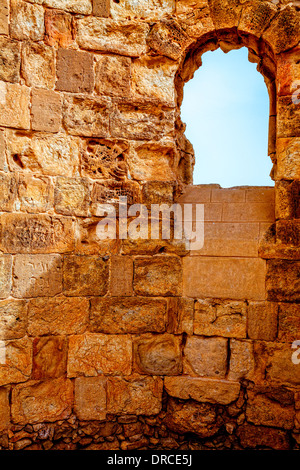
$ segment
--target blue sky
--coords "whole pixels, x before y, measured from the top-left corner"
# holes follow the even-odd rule
[[[256,64],[248,62],[248,50],[244,47],[226,54],[219,49],[215,51],[206,53],[202,56],[203,64],[196,72],[194,78],[187,83],[184,88],[184,98],[182,106],[182,120],[187,126],[185,134],[194,146],[196,161],[194,172],[194,184],[204,184],[217,183],[224,187],[248,185],[267,186],[275,185],[269,176],[272,166],[268,153],[268,139],[269,101],[267,89],[262,76],[256,69]]]

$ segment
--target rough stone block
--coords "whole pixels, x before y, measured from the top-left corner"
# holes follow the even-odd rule
[[[21,70],[27,86],[32,86],[52,89],[55,84],[55,67],[54,62],[55,58],[54,49],[41,43],[28,42],[23,44],[22,51],[22,59]]]
[[[138,334],[150,332],[157,333],[161,333],[165,331],[166,315],[166,301],[163,299],[152,299],[140,297],[135,297],[99,298],[97,297],[91,300],[90,328],[93,332],[117,334],[120,333],[127,333]]]
[[[20,174],[18,182],[18,195],[20,203],[20,207],[21,211],[32,213],[36,213],[45,212],[49,210],[53,205],[53,189],[51,185],[50,179],[46,177],[42,177],[38,178],[30,175],[24,174],[25,175]]]
[[[54,205],[56,212],[65,215],[88,216],[89,204],[89,185],[87,180],[83,178],[77,178],[57,177],[56,184],[54,194]]]
[[[64,277],[64,291],[67,296],[96,295],[96,296],[105,295],[108,287],[108,278],[109,274],[107,261],[103,260],[102,257],[96,256],[66,255],[64,259],[63,275]]]
[[[133,286],[132,288],[133,280],[133,260],[129,257],[125,256],[112,256],[111,260],[110,291],[111,295],[116,297],[127,296],[131,296],[133,292]]]
[[[140,336],[133,344],[134,352],[135,366],[138,373],[150,375],[176,375],[180,374],[182,369],[181,346],[180,338],[167,334],[159,335],[154,336],[150,335]]]
[[[300,382],[300,370],[299,365],[294,361],[299,359],[299,354],[297,349],[293,349],[291,343],[276,343],[266,342],[262,343],[258,342],[254,344],[255,360],[260,369],[260,374],[264,380],[271,384],[282,387],[282,385],[293,386],[299,386]]]
[[[50,297],[59,294],[62,290],[62,263],[61,256],[56,254],[36,255],[20,254],[22,255],[16,255],[14,266],[14,276],[13,295],[18,298],[25,298],[45,296]]]
[[[252,258],[219,258],[192,256],[183,259],[183,291],[185,296],[197,298],[222,298],[257,300],[265,300],[265,281],[266,265],[264,260]]]
[[[277,327],[278,307],[276,303],[268,302],[251,302],[248,307],[247,322],[247,330],[249,339],[257,340],[274,341],[277,336]]]
[[[127,56],[138,57],[146,51],[146,37],[149,31],[149,25],[145,23],[135,21],[116,21],[109,19],[105,19],[93,17],[79,19],[77,22],[77,39],[79,46],[83,49],[114,53]]]
[[[132,367],[132,341],[127,335],[120,335],[85,334],[87,335],[69,336],[68,361],[68,377],[110,375],[130,375]]]
[[[192,336],[187,338],[187,341],[184,350],[184,369],[194,375],[212,377],[225,377],[227,366],[227,339],[223,338],[209,338]]]
[[[298,44],[299,40],[300,27],[299,18],[296,10],[292,5],[288,5],[282,9],[278,15],[273,19],[269,28],[266,29],[262,35],[262,37],[266,42],[270,44],[275,54],[279,54],[289,49]]]
[[[277,124],[277,137],[281,138],[285,138],[300,137],[300,114],[298,102],[294,100],[292,96],[282,96],[278,98]]]
[[[9,299],[0,301],[0,340],[6,340],[19,339],[23,337],[26,333],[27,325],[27,302],[22,300]]]
[[[294,137],[296,138],[279,138],[277,141],[277,179],[286,179],[290,180],[295,179],[300,180],[300,138]]]
[[[159,143],[139,143],[135,144],[131,152],[130,158],[128,162],[131,174],[136,180],[149,181],[160,181],[162,182],[175,180],[175,175],[172,164],[175,153],[173,143],[163,142]],[[134,118],[133,114],[132,118]]]
[[[0,131],[0,170],[2,171],[6,171],[7,169],[6,159],[5,150],[5,145],[4,132],[2,131]]]
[[[113,184],[116,188],[116,180],[121,180],[127,175],[127,164],[128,144],[123,141],[103,139],[86,139],[86,146],[82,149],[81,156],[81,166],[82,176],[86,176],[95,179],[107,179],[114,178]],[[107,180],[107,189],[109,189],[109,183]]]
[[[240,384],[237,382],[220,379],[220,380],[204,378],[199,378],[182,376],[180,377],[166,377],[164,380],[164,386],[166,391],[170,396],[181,399],[186,400],[192,399],[201,402],[215,403],[224,405],[228,405],[238,399],[240,388]]]
[[[239,19],[238,30],[248,34],[252,34],[258,37],[261,37],[262,32],[267,28],[277,12],[276,6],[269,3],[262,2],[258,1],[254,1],[249,5],[247,5],[243,8],[240,20]]]
[[[169,256],[161,256],[153,258],[136,258],[134,262],[134,287],[135,293],[139,295],[162,296],[179,296],[182,291],[182,267],[180,258]]]
[[[32,93],[32,106],[31,110],[32,118],[32,129],[37,131],[52,132],[57,132],[61,129],[62,115],[62,103],[61,98],[59,94],[49,90],[43,90],[35,89]]]
[[[31,423],[53,422],[66,419],[71,415],[73,400],[73,386],[72,381],[64,378],[56,379],[42,382],[36,381],[32,381],[17,386],[13,389],[11,410],[12,414],[12,422],[25,425]]]
[[[64,134],[55,135],[51,134],[42,134],[38,133],[32,135],[25,133],[10,131],[8,133],[8,158],[11,168],[20,172],[20,168],[32,171],[39,175],[61,176],[74,176],[77,172],[79,168],[80,142],[78,138],[71,137]]]
[[[131,93],[131,59],[127,57],[106,55],[96,56],[95,79],[95,84],[96,92],[101,95],[127,97],[129,97]]]
[[[164,1],[158,0],[145,0],[142,2],[136,2],[133,0],[127,0],[118,3],[114,2],[111,5],[111,14],[113,19],[132,19],[139,18],[149,20],[157,20],[169,15],[172,15],[175,9],[175,0],[168,0]]]
[[[237,0],[210,0],[209,3],[212,19],[215,25],[216,29],[230,28],[238,26],[239,21],[242,7]]]
[[[194,334],[208,336],[217,336],[241,338],[246,338],[246,318],[247,307],[245,302],[213,301],[197,300],[195,304],[194,323]]]
[[[279,341],[290,342],[295,341],[299,339],[300,323],[300,305],[296,304],[280,303],[278,307],[279,310],[278,315],[278,337]]]
[[[73,43],[73,30],[72,15],[61,10],[57,10],[47,9],[45,12],[45,42],[50,46],[59,46],[63,48],[67,48],[69,46]]]
[[[105,420],[106,416],[106,383],[107,379],[102,377],[80,377],[75,379],[75,403],[74,410],[79,420]]]
[[[8,0],[4,0],[1,2],[0,9],[0,34],[8,35],[9,31],[9,9]]]
[[[11,291],[12,263],[12,257],[9,255],[1,255],[0,258],[0,298],[5,298],[10,296]]]
[[[0,173],[0,211],[13,211],[15,207],[16,193],[17,185],[15,177],[11,174],[5,173]]]
[[[278,91],[278,96],[288,95],[292,95],[298,88],[297,84],[300,76],[300,66],[299,62],[300,58],[300,51],[299,47],[292,48],[292,50],[285,53],[281,53],[278,57],[277,69]]]
[[[20,78],[20,64],[21,60],[20,49],[20,45],[18,41],[12,40],[5,37],[0,37],[0,80],[15,83],[19,82]]]
[[[58,296],[53,298],[39,298],[30,300],[28,308],[28,334],[32,336],[61,335],[81,334],[86,330],[89,317],[89,300],[86,298],[79,298],[75,297],[69,298]]]
[[[0,386],[12,383],[26,382],[30,376],[32,368],[32,343],[26,336],[25,338],[7,341],[1,344],[1,348],[4,348],[4,354],[1,350],[1,359],[3,356],[4,360],[0,362]]]
[[[185,333],[189,335],[193,335],[194,309],[194,300],[186,298],[170,298],[168,302],[168,333],[180,334]]]
[[[7,430],[10,426],[10,414],[9,393],[9,389],[4,387],[0,389],[0,432]],[[0,20],[0,24],[1,26],[1,22]]]
[[[106,18],[110,16],[110,0],[93,0],[93,15],[95,16],[104,17]]]
[[[290,446],[288,433],[286,431],[268,427],[262,426],[257,426],[247,423],[245,423],[237,429],[237,435],[240,441],[243,448],[248,448],[252,449],[256,448],[270,448],[276,450],[289,450]]]
[[[184,48],[191,40],[185,32],[177,22],[173,20],[163,20],[165,21],[158,22],[153,26],[147,38],[147,42],[151,49],[153,49],[157,54],[162,55],[174,60],[178,60],[182,53]]]
[[[57,56],[56,67],[57,75],[56,90],[65,91],[72,93],[92,93],[94,86],[93,55],[87,52],[83,52],[67,49],[58,49]]]
[[[112,414],[123,415],[130,414],[151,416],[157,414],[161,411],[162,403],[163,380],[158,377],[134,377],[122,378],[116,377],[108,379],[107,388],[107,411]]]
[[[30,39],[34,41],[38,41],[43,40],[44,34],[44,10],[41,5],[33,4],[26,2],[22,0],[11,0],[11,9],[10,32],[12,37],[16,39],[22,40],[26,40]]]
[[[73,13],[85,15],[90,15],[92,12],[92,0],[43,0],[43,4],[51,8],[55,8]]]
[[[282,301],[297,302],[300,298],[300,285],[299,281],[300,273],[300,261],[280,260],[269,260],[267,263],[266,286],[268,300],[273,301]]]
[[[253,379],[255,361],[254,360],[253,343],[250,341],[242,341],[231,339],[230,342],[230,364],[228,376],[229,380]]]
[[[63,122],[66,128],[71,135],[77,135],[91,137],[98,137],[102,138],[107,136],[109,132],[109,102],[102,98],[86,98],[78,96],[66,96],[64,101],[63,114]]]
[[[31,378],[35,380],[43,380],[53,378],[57,378],[65,375],[67,367],[67,341],[65,337],[55,336],[42,336],[44,337],[34,339],[33,344],[33,365]]]
[[[30,129],[30,115],[29,111],[30,101],[30,91],[28,87],[7,83],[2,81],[0,84],[0,125],[6,127],[11,127],[21,129]],[[17,108],[18,112],[15,112]]]
[[[45,214],[40,214],[4,213],[0,216],[0,247],[2,251],[10,253],[51,253],[56,252],[61,253],[71,251],[74,247],[74,228],[72,219],[63,217],[59,218],[50,216]]]

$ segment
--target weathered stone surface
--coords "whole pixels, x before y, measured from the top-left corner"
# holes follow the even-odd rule
[[[229,222],[268,222],[272,223],[275,219],[274,212],[274,205],[269,202],[252,202],[253,201],[244,203],[223,203],[223,209],[222,220]]]
[[[96,376],[105,374],[110,375],[130,375],[132,366],[132,343],[130,338],[125,335],[118,336],[116,335],[88,334],[84,335],[70,336],[69,340],[68,361],[68,377],[89,376]]]
[[[10,426],[10,414],[9,393],[9,389],[7,388],[1,388],[0,391],[0,432],[7,430]]]
[[[30,115],[29,111],[30,99],[30,91],[27,87],[16,84],[12,84],[1,81],[0,84],[0,125],[6,127],[12,127],[20,129],[30,129]],[[17,108],[19,112],[15,112]]]
[[[269,302],[251,302],[248,307],[247,322],[247,326],[248,336],[250,339],[257,340],[274,341],[277,336],[277,325],[278,309],[277,304]]]
[[[80,135],[90,137],[107,137],[109,128],[109,102],[103,98],[86,98],[82,96],[66,96],[64,101],[63,112],[63,123],[70,134],[75,135]]]
[[[0,9],[0,34],[5,34],[7,35],[9,31],[9,11],[8,0],[4,0],[1,2]]]
[[[15,207],[16,194],[16,190],[17,186],[15,176],[10,174],[4,173],[0,173],[0,211],[13,211]]]
[[[62,119],[62,103],[60,95],[52,91],[48,90],[39,90],[37,89],[32,91],[32,106],[31,110],[32,118],[32,129],[37,131],[52,132],[57,132],[60,130]]]
[[[275,301],[299,301],[300,297],[300,262],[296,261],[282,260],[271,260],[267,263],[266,286],[268,300]]]
[[[53,135],[36,133],[32,135],[20,132],[8,131],[8,158],[11,168],[20,171],[20,168],[32,171],[37,174],[41,174],[53,176],[75,176],[79,169],[79,139],[63,134]]]
[[[110,291],[111,295],[117,297],[127,296],[131,296],[133,292],[133,286],[132,288],[133,280],[133,261],[130,257],[118,256],[112,256],[111,260]]]
[[[17,339],[21,338],[26,334],[27,322],[27,302],[23,300],[8,299],[6,300],[0,301],[0,340],[6,340]]]
[[[82,334],[86,329],[88,323],[89,313],[89,303],[88,299],[75,297],[67,298],[62,296],[58,296],[53,298],[39,298],[30,300],[28,308],[28,332],[30,336],[59,335]]]
[[[106,383],[107,379],[102,377],[80,377],[75,379],[75,407],[74,409],[77,416],[80,420],[105,420],[106,416]]]
[[[189,335],[193,335],[194,309],[194,300],[186,298],[170,298],[168,304],[168,332],[176,334],[180,334],[185,333]]]
[[[110,15],[110,0],[93,0],[93,14],[94,16],[105,17],[109,17]]]
[[[192,336],[187,338],[186,344],[184,348],[184,369],[187,373],[191,372],[191,375],[197,376],[218,377],[225,377],[227,366],[227,339],[223,338],[211,338]]]
[[[5,154],[5,145],[4,132],[2,131],[0,131],[0,170],[3,171],[7,171],[6,157]]]
[[[72,410],[73,394],[73,385],[70,380],[63,378],[56,379],[42,382],[36,381],[31,381],[21,385],[16,386],[13,390],[11,412],[12,410],[12,422],[25,425],[29,423],[54,422],[58,420],[67,419],[70,415]]]
[[[138,57],[146,51],[146,37],[149,31],[149,27],[146,23],[130,21],[116,21],[109,19],[102,19],[94,17],[79,19],[77,22],[77,40],[80,47],[86,49],[114,53],[127,56]]]
[[[37,255],[19,254],[21,255],[16,255],[14,265],[14,274],[13,295],[18,298],[26,298],[44,296],[54,296],[58,294],[62,291],[62,261],[60,255],[52,254],[41,254]]]
[[[127,173],[127,165],[128,143],[124,141],[101,139],[87,139],[81,153],[81,169],[82,175],[95,179],[106,179],[106,183],[107,189],[110,189],[110,183],[106,178],[111,178],[115,181],[111,181],[112,185],[116,185],[116,180],[123,180]]]
[[[216,403],[226,405],[238,399],[240,389],[240,385],[238,382],[212,379],[182,376],[180,377],[166,377],[164,380],[164,386],[167,393],[173,397],[185,400],[191,399],[200,402]]]
[[[277,7],[268,2],[254,1],[247,5],[243,8],[240,20],[239,19],[238,30],[241,32],[245,32],[260,37],[265,29],[268,27],[271,21],[274,17],[277,12]]]
[[[90,328],[93,332],[110,333],[114,334],[125,333],[139,334],[149,332],[161,333],[165,331],[166,315],[166,301],[163,299],[152,299],[140,297],[125,297],[107,298],[95,298],[91,300]]]
[[[282,96],[278,98],[277,126],[277,134],[279,138],[291,138],[300,136],[299,125],[300,127],[300,116],[298,103],[298,99],[295,100],[293,96]]]
[[[270,344],[266,343],[263,353],[265,364],[266,377],[269,381],[280,385],[284,384],[288,385],[299,386],[300,382],[300,371],[299,364],[293,362],[293,353],[297,354],[295,359],[298,359],[298,355],[297,350],[292,349],[290,344]]]
[[[163,335],[158,335],[154,336],[150,335],[141,336],[137,339],[135,341],[133,345],[134,349],[135,363],[137,371],[142,374],[155,375],[176,375],[180,374],[182,369],[181,348],[181,339],[173,335],[165,334]]]
[[[285,53],[280,54],[278,57],[277,69],[278,89],[278,96],[291,95],[295,92],[297,94],[297,90],[299,86],[298,82],[300,70],[299,57],[300,59],[300,50],[298,46]]]
[[[47,9],[45,12],[45,42],[50,46],[59,46],[63,48],[67,48],[69,46],[73,43],[73,32],[72,15],[61,10],[57,10]]]
[[[59,49],[57,55],[56,67],[57,75],[56,90],[65,91],[72,93],[92,93],[94,85],[93,55],[87,52],[82,52],[73,50]]]
[[[32,213],[36,213],[45,212],[49,210],[53,205],[53,189],[49,178],[45,177],[36,177],[29,175],[25,174],[23,175],[19,175],[18,186],[18,195],[20,203],[20,207],[21,211]]]
[[[239,437],[242,447],[247,449],[248,448],[252,449],[257,447],[262,448],[270,448],[276,450],[289,450],[290,448],[289,439],[288,435],[285,431],[263,426],[255,426],[248,423],[245,423],[237,429],[237,436]]]
[[[286,342],[291,342],[295,341],[299,339],[300,323],[300,305],[296,304],[281,303],[279,304],[278,321],[278,340]]]
[[[153,26],[147,38],[147,42],[151,49],[152,49],[157,53],[167,57],[171,59],[175,60],[179,59],[182,53],[185,46],[191,41],[188,37],[184,31],[176,21],[172,20],[165,20],[157,23]]]
[[[127,57],[106,55],[99,56],[96,56],[95,77],[95,87],[98,94],[103,95],[112,96],[129,97],[131,93],[131,59]]]
[[[87,180],[83,178],[79,178],[57,177],[54,195],[54,204],[56,212],[65,215],[88,216],[89,200],[89,185]]]
[[[241,8],[238,0],[232,0],[234,1],[226,0],[210,0],[209,3],[210,10],[213,22],[214,22],[216,29],[229,28],[237,26],[240,18]]]
[[[67,367],[67,341],[65,337],[55,336],[44,336],[40,338],[35,338],[33,342],[33,360],[32,379],[37,380],[42,380],[59,377],[65,375]]]
[[[296,179],[300,180],[300,139],[296,137],[297,138],[282,138],[278,139],[277,144],[277,175],[278,179],[290,179],[288,180]]]
[[[142,258],[137,257],[134,262],[134,289],[136,294],[141,295],[164,296],[171,295],[176,296],[181,294],[182,282],[182,267],[180,258],[169,256],[159,256],[154,258]]]
[[[67,296],[94,295],[105,295],[108,287],[108,263],[99,256],[66,255],[64,259],[64,265],[63,269],[64,273],[64,291]]]
[[[21,70],[27,86],[32,86],[46,88],[53,88],[55,84],[55,68],[54,63],[55,57],[53,48],[50,47],[41,43],[27,42],[23,44],[22,53],[22,59]]]
[[[107,389],[107,409],[108,413],[123,415],[129,414],[142,415],[153,415],[157,414],[161,411],[162,403],[163,380],[158,377],[149,377],[131,376],[133,377],[123,378],[116,377],[112,378],[108,378]]]
[[[276,54],[278,54],[286,50],[290,49],[294,46],[298,44],[299,40],[300,28],[299,18],[297,12],[291,5],[287,5],[273,20],[269,28],[263,33],[262,38],[270,44]]]
[[[125,1],[118,3],[113,2],[111,5],[111,12],[112,18],[120,20],[125,19],[133,19],[137,18],[151,20],[160,19],[173,13],[175,9],[175,0],[168,0],[164,1],[160,0],[148,0],[141,2],[136,2],[132,0],[125,0]]]
[[[242,341],[231,339],[230,342],[230,363],[228,377],[229,380],[239,380],[244,378],[249,380],[253,379],[254,369],[255,363],[254,358],[253,347],[253,343],[250,341]]]
[[[271,426],[286,429],[291,429],[294,425],[294,418],[295,414],[294,407],[289,404],[283,405],[276,400],[276,396],[272,401],[272,395],[267,396],[262,392],[261,394],[257,391],[248,390],[248,399],[246,411],[247,420],[257,425]]]
[[[88,15],[92,13],[92,0],[43,0],[43,4],[51,8],[55,8],[79,14]]]
[[[36,41],[43,40],[44,34],[44,10],[42,6],[38,5],[29,3],[22,0],[11,0],[11,12],[10,31],[12,37],[21,40],[26,40],[30,39]]]
[[[12,265],[12,257],[9,255],[1,255],[0,258],[0,298],[4,298],[9,297],[11,291],[11,287]]]
[[[32,345],[31,340],[26,337],[25,338],[1,342],[1,349],[4,348],[4,354],[2,350],[0,354],[3,359],[5,360],[0,362],[0,386],[12,383],[26,382],[30,377],[32,366]]]
[[[20,80],[20,63],[21,59],[20,54],[20,45],[18,41],[8,39],[4,37],[0,37],[0,80],[16,83]]]
[[[63,217],[59,218],[50,216],[45,214],[32,214],[8,213],[0,215],[0,247],[4,252],[13,253],[41,253],[66,252],[71,251],[74,247],[74,229],[72,219]]]
[[[129,161],[128,161],[130,172],[135,179],[145,181],[162,181],[162,182],[175,180],[175,173],[173,167],[173,161],[175,157],[174,145],[171,142],[163,141],[160,143],[136,143],[131,152]]]
[[[212,436],[217,432],[220,427],[220,425],[217,420],[217,415],[213,405],[206,403],[198,403],[191,400],[186,402],[180,403],[173,399],[170,399],[168,403],[167,413],[164,421],[168,428],[177,433],[183,434],[187,432],[192,432],[203,438]]]
[[[246,311],[247,307],[245,302],[223,301],[197,300],[195,304],[194,325],[194,332],[197,335],[233,337],[238,338],[246,338]]]

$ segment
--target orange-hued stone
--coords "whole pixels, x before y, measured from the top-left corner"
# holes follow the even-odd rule
[[[10,426],[10,413],[9,394],[9,390],[10,389],[2,387],[4,388],[0,388],[0,432],[7,430]]]
[[[189,372],[195,376],[219,377],[224,378],[226,374],[227,364],[227,339],[225,338],[212,337],[212,338],[196,336],[192,336],[187,338],[186,344],[184,348],[184,370],[187,374]]]
[[[25,337],[25,338],[1,342],[0,381],[0,386],[12,383],[26,382],[30,377],[32,366],[32,342],[29,338]]]
[[[74,410],[78,418],[82,420],[104,420],[106,417],[106,385],[107,379],[102,377],[79,377],[75,379],[75,401]]]
[[[160,257],[148,258],[136,258],[134,264],[134,289],[136,294],[141,295],[159,296],[176,295],[174,296],[180,295],[182,287],[182,267],[180,258],[169,256],[158,256]]]
[[[181,346],[180,338],[173,335],[165,334],[163,335],[154,335],[156,336],[149,335],[141,336],[133,343],[134,351],[135,367],[138,372],[142,374],[157,375],[177,375],[181,373],[182,369]]]
[[[56,378],[65,375],[67,362],[67,341],[65,337],[56,336],[52,337],[43,336],[45,337],[37,338],[33,341],[33,360],[32,379],[39,380],[43,380],[51,378]]]
[[[64,48],[72,44],[73,40],[72,15],[69,14],[60,10],[47,9],[45,12],[45,28],[46,32],[45,41],[51,46],[59,45]]]

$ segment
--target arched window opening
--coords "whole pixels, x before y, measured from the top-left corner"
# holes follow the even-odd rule
[[[273,186],[274,184],[270,176],[272,165],[268,152],[269,98],[267,87],[261,74],[256,71],[256,64],[248,62],[248,49],[244,47],[238,50],[234,50],[226,54],[219,49],[215,51],[205,53],[202,58],[203,64],[195,73],[194,78],[184,86],[184,98],[181,107],[181,117],[186,126],[185,134],[192,144],[195,151],[194,184],[204,184],[219,183],[222,187],[243,186]]]

